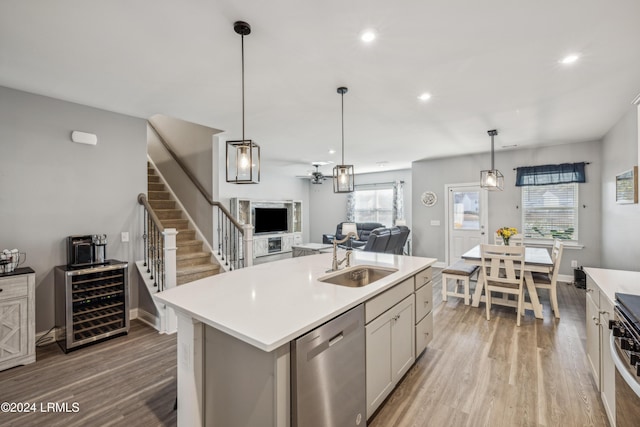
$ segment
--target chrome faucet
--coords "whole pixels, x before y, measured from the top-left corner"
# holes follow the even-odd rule
[[[348,247],[346,251],[346,255],[344,259],[338,261],[337,256],[337,245],[343,243],[347,242],[353,236],[355,240],[359,240],[357,234],[353,232],[348,232],[346,236],[342,239],[338,240],[334,238],[333,243],[333,254],[332,267],[329,271],[333,272],[338,270],[340,265],[344,262],[346,262],[345,267],[346,268],[350,267],[350,263],[352,254],[352,248]]]

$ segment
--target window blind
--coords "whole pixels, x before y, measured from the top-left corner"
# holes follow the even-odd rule
[[[578,183],[567,183],[539,186],[522,186],[522,215],[523,232],[526,238],[557,238],[567,240],[578,240]]]

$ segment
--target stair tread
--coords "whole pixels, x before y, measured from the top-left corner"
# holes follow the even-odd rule
[[[180,242],[180,246],[184,246],[193,245],[202,244],[202,241],[200,240],[186,240]]]
[[[211,264],[205,264],[178,268],[176,272],[177,276],[183,276],[191,274],[212,271],[216,271],[220,269],[220,265],[209,263]]]
[[[212,253],[208,252],[200,251],[199,252],[195,252],[183,254],[177,254],[175,258],[179,261],[183,260],[192,259],[203,257],[210,257]]]

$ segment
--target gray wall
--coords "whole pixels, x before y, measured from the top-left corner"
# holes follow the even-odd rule
[[[218,173],[213,171],[214,159],[214,135],[221,131],[161,115],[154,115],[149,121],[214,200],[216,201]],[[213,210],[205,198],[198,190],[161,144],[155,132],[149,126],[148,133],[148,151],[149,155],[171,188],[205,237],[209,244],[213,245]]]
[[[620,173],[638,164],[638,114],[635,107],[630,107],[628,112],[620,120],[607,134],[603,140],[602,149],[602,237],[602,249],[601,254],[603,267],[614,269],[640,271],[640,208],[640,204],[616,204],[615,199],[615,176]]]
[[[310,242],[322,242],[322,234],[334,234],[337,224],[346,220],[347,212],[347,194],[334,194],[331,180],[327,180],[321,185],[314,185],[309,183],[310,217]],[[408,227],[412,230],[412,195],[411,169],[390,171],[355,175],[355,184],[369,184],[391,182],[398,180],[404,181],[404,209]]]
[[[67,235],[104,233],[108,235],[107,257],[130,262],[130,292],[132,307],[137,307],[137,273],[133,263],[142,256],[140,225],[142,221],[136,198],[139,193],[146,191],[146,124],[145,120],[6,88],[0,88],[0,249],[17,248],[28,255],[25,265],[32,267],[36,273],[36,332],[43,332],[54,326],[54,266],[66,264],[66,246],[65,239]],[[73,129],[97,134],[97,146],[72,143],[70,136]],[[120,243],[120,234],[123,230],[130,233],[130,243]]]
[[[585,246],[581,250],[568,248],[564,251],[560,274],[573,274],[570,265],[570,260],[578,260],[578,265],[591,266],[599,266],[601,238],[600,229],[601,220],[600,197],[601,167],[601,143],[599,141],[526,149],[495,152],[495,165],[505,176],[505,189],[501,192],[488,192],[488,230],[495,230],[502,226],[514,226],[521,230],[521,190],[515,186],[515,167],[583,161],[592,163],[586,166],[587,183],[579,185],[579,243]],[[427,190],[434,191],[438,196],[438,203],[433,207],[427,207],[417,202],[413,204],[413,255],[437,258],[442,263],[445,259],[445,210],[446,198],[444,194],[444,184],[479,182],[481,170],[490,167],[490,153],[479,154],[414,162],[412,166],[412,180],[413,184],[412,199],[418,201],[422,193]],[[429,226],[431,220],[440,220],[440,226]]]

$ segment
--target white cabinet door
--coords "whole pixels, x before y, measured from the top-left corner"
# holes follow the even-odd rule
[[[413,364],[415,360],[415,334],[414,299],[412,295],[398,305],[395,310],[396,314],[392,323],[392,335],[391,356],[393,376],[396,382],[404,375]]]
[[[0,365],[8,367],[11,359],[15,359],[27,355],[28,349],[28,333],[27,298],[0,300]]]
[[[367,404],[367,419],[371,416],[393,389],[402,376],[412,365],[415,359],[414,355],[415,349],[414,296],[412,294],[368,324],[366,328],[366,352]]]
[[[392,368],[391,353],[390,349],[392,344],[392,319],[395,315],[395,311],[389,310],[373,321],[366,326],[366,385],[367,407],[367,418],[369,418],[390,392],[394,385],[393,381]]]
[[[592,293],[587,293],[586,302],[586,323],[587,345],[587,358],[598,390],[600,390],[600,347],[599,308],[593,300],[591,294]],[[598,292],[597,288],[595,292]]]
[[[609,320],[614,320],[612,304],[605,295],[601,293],[600,298],[600,309],[601,339],[600,346],[601,352],[600,356],[601,364],[601,397],[610,421],[611,425],[615,425],[615,367],[610,350],[610,337],[612,332],[608,327]]]

